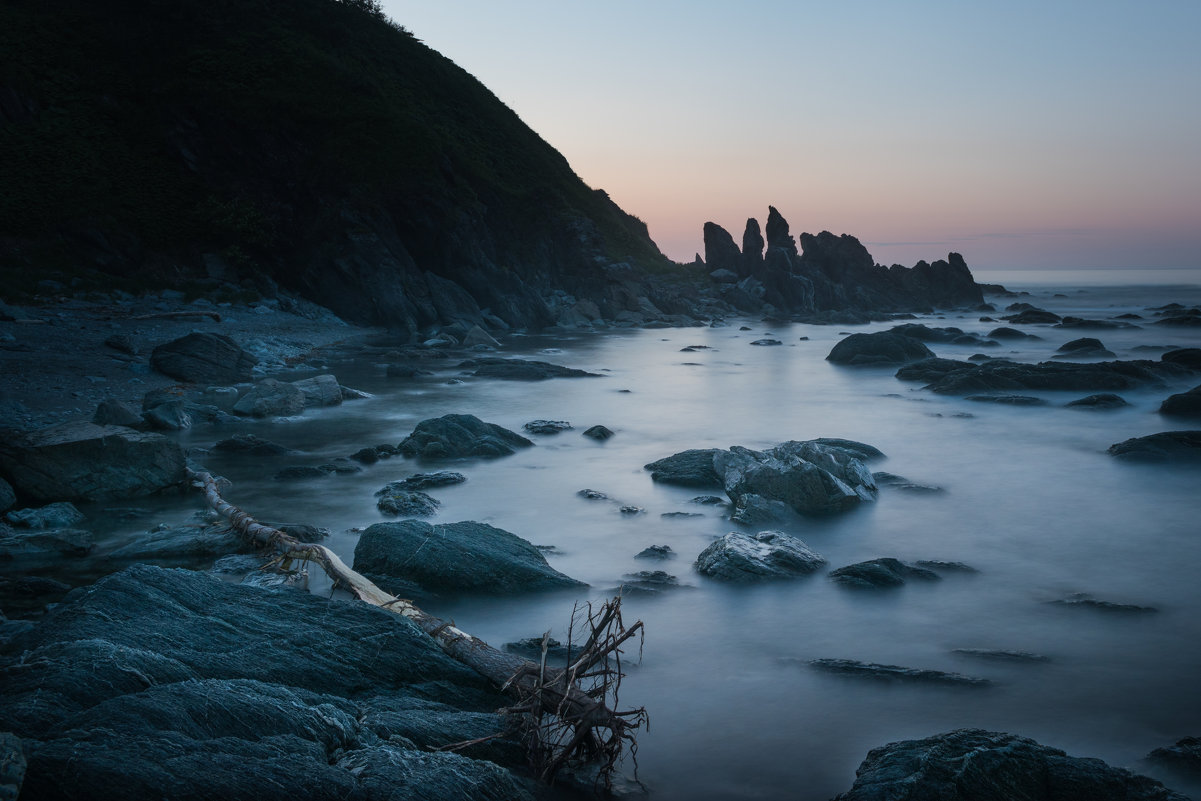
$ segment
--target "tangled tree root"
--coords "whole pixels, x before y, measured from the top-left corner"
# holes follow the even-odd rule
[[[550,782],[566,766],[594,765],[598,781],[607,788],[624,754],[636,755],[635,731],[648,723],[645,708],[616,712],[622,672],[622,645],[636,635],[644,634],[641,620],[627,628],[622,621],[620,595],[594,609],[592,603],[574,608],[569,626],[568,663],[563,667],[547,666],[547,632],[539,663],[502,651],[415,606],[411,601],[392,596],[346,565],[336,554],[322,544],[301,542],[284,531],[262,524],[224,499],[217,479],[207,472],[187,470],[195,487],[202,490],[210,507],[229,520],[230,527],[257,546],[274,551],[284,566],[294,559],[318,564],[338,587],[343,587],[365,602],[408,618],[429,635],[443,651],[495,683],[503,692],[516,698],[515,704],[501,711],[517,723],[532,769],[542,781]],[[479,740],[445,746],[445,750],[457,750],[497,737],[500,733]],[[577,648],[573,647],[579,629],[584,642]]]

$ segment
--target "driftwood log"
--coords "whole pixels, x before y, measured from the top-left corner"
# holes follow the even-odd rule
[[[569,655],[566,669],[546,665],[546,637],[539,663],[497,649],[441,619],[427,613],[408,600],[391,595],[345,564],[332,550],[320,544],[302,542],[283,531],[263,524],[222,498],[217,480],[209,473],[188,469],[189,480],[204,493],[209,506],[228,520],[232,529],[259,547],[274,551],[282,561],[297,560],[319,564],[336,586],[344,588],[363,601],[412,620],[447,654],[480,674],[518,701],[504,712],[520,720],[532,766],[541,779],[551,782],[557,772],[568,764],[587,763],[598,767],[599,778],[607,785],[627,746],[636,750],[634,732],[648,720],[644,708],[621,712],[610,707],[615,706],[621,675],[621,646],[644,630],[640,620],[627,628],[621,620],[619,595],[594,612],[590,604],[581,621],[590,629],[582,646]],[[573,615],[569,642],[580,617],[577,610]]]

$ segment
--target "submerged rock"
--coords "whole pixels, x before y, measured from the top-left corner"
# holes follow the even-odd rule
[[[993,683],[988,679],[944,671],[912,668],[894,665],[861,662],[856,660],[825,658],[812,660],[808,664],[814,668],[822,671],[859,678],[890,681],[899,681],[977,687],[987,687]]]
[[[1118,395],[1110,393],[1098,393],[1068,402],[1064,407],[1085,410],[1110,410],[1125,407],[1130,405],[1125,399]]]
[[[935,357],[934,353],[919,340],[900,334],[885,331],[868,334],[862,333],[850,335],[835,345],[825,359],[833,363],[855,366],[883,366],[898,365]]]
[[[903,799],[937,799],[941,801],[1159,801],[1188,801],[1155,780],[1107,765],[1099,759],[1072,757],[1062,751],[1016,735],[973,729],[961,729],[924,739],[894,742],[871,751],[857,770],[854,786],[833,801],[899,801]]]
[[[1078,593],[1066,598],[1050,601],[1051,605],[1093,609],[1104,612],[1131,613],[1141,614],[1158,612],[1157,608],[1147,606],[1096,599],[1082,593]]]
[[[57,502],[42,507],[20,509],[9,512],[5,515],[5,520],[11,524],[18,527],[38,529],[57,528],[68,528],[84,520],[86,516],[72,504],[67,502]]]
[[[1201,385],[1185,392],[1172,395],[1163,401],[1158,411],[1161,415],[1186,418],[1201,418]]]
[[[1048,402],[1043,399],[1031,396],[1017,395],[981,395],[971,395],[965,396],[965,400],[976,402],[984,402],[1002,405],[1029,406],[1040,405],[1044,405]]]
[[[701,574],[718,580],[734,582],[749,582],[773,579],[789,578],[814,572],[827,563],[823,556],[813,551],[800,539],[778,531],[764,531],[754,535],[731,531],[709,546],[697,556],[694,567]]]
[[[1129,439],[1111,446],[1107,452],[1116,457],[1127,461],[1157,463],[1194,463],[1201,462],[1201,430],[1189,430],[1187,431],[1170,431]]]
[[[614,432],[602,425],[597,424],[583,431],[582,435],[597,441],[604,441],[614,436]]]
[[[394,586],[394,581],[411,582],[426,591],[512,593],[585,585],[551,568],[537,548],[525,540],[499,528],[471,521],[436,525],[410,520],[372,525],[363,532],[355,548],[354,569]]]
[[[102,501],[139,497],[181,485],[184,480],[184,455],[178,443],[161,435],[115,426],[100,426],[87,422],[74,422],[17,434],[0,443],[0,470],[16,490],[33,501],[42,502],[85,500]]]
[[[908,579],[929,580],[937,580],[941,578],[938,574],[931,570],[902,562],[894,558],[879,558],[850,565],[831,571],[830,578],[845,586],[860,589],[875,589],[902,586]]]
[[[1146,759],[1166,767],[1197,776],[1201,776],[1201,737],[1185,737],[1178,741],[1174,745],[1155,749],[1148,754]]]
[[[660,559],[658,560],[673,558],[675,555],[674,551],[668,545],[651,545],[636,554],[634,558],[651,559]]]
[[[512,454],[519,448],[533,446],[532,441],[498,425],[484,422],[472,415],[451,414],[421,421],[409,436],[398,445],[399,449],[404,456],[432,459],[475,457],[493,458]]]
[[[259,437],[253,434],[237,434],[232,437],[219,441],[213,446],[214,450],[230,453],[239,453],[257,456],[272,456],[292,453],[291,449],[279,444]]]
[[[1107,349],[1100,340],[1093,338],[1080,338],[1066,343],[1057,350],[1055,358],[1074,359],[1079,358],[1083,359],[1092,358],[1111,358],[1116,355]]]
[[[459,364],[459,368],[474,369],[473,376],[507,380],[538,381],[561,377],[601,377],[600,374],[540,361],[486,357],[467,360]]]
[[[439,471],[430,473],[418,473],[388,484],[383,491],[409,491],[424,490],[437,487],[454,485],[466,482],[466,477],[461,473],[450,471]]]
[[[958,367],[947,365],[936,375],[918,374],[904,368],[896,374],[901,380],[919,380],[931,382],[926,388],[936,393],[954,395],[985,392],[1031,390],[1119,390],[1158,385],[1166,379],[1176,379],[1190,374],[1191,370],[1172,363],[1138,360],[1082,363],[1060,362],[1044,362],[1037,364],[1025,364],[1004,360],[993,360],[978,364],[964,363]]]
[[[994,649],[966,648],[953,649],[952,653],[959,655],[993,661],[1030,663],[1051,661],[1049,657],[1039,654],[1021,651]]]

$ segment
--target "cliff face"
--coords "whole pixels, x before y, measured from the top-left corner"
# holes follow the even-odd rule
[[[643,224],[577,178],[565,160],[475,79],[358,0],[116,0],[6,1],[0,11],[0,182],[0,265],[27,280],[12,293],[45,276],[132,288],[169,283],[243,282],[268,291],[275,283],[328,306],[351,320],[417,330],[453,320],[476,320],[496,327],[540,325],[553,321],[546,300],[554,290],[590,298],[600,313],[614,316],[652,291],[643,284],[653,276],[683,273],[658,252]]]

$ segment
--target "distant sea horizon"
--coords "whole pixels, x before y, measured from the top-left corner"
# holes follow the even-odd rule
[[[1052,286],[1072,287],[1087,286],[1201,286],[1201,266],[1169,268],[1131,267],[1042,269],[1038,268],[1016,269],[994,269],[970,268],[978,283],[1001,284],[1009,288],[1025,286],[1047,287]]]

